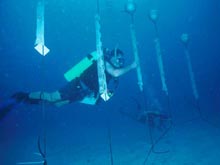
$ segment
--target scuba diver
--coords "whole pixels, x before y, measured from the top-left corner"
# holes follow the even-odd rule
[[[64,76],[68,82],[65,86],[61,87],[60,89],[50,93],[41,91],[37,92],[29,92],[31,93],[23,92],[17,92],[12,95],[5,105],[0,106],[0,120],[12,109],[21,103],[30,104],[38,104],[44,101],[47,103],[60,107],[59,106],[75,102],[79,102],[92,105],[96,105],[100,99],[98,77],[97,68],[97,64],[98,54],[95,52],[93,52],[88,55],[71,69],[64,74]],[[137,67],[138,64],[134,61],[132,64],[125,66],[124,63],[124,54],[120,49],[116,49],[110,50],[106,48],[103,50],[105,65],[106,83],[108,84],[112,81],[114,85],[114,89],[108,89],[108,93],[109,97],[111,97],[118,84],[118,78],[133,69]]]

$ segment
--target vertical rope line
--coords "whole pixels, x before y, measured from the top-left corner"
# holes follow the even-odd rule
[[[97,5],[96,3],[97,11],[98,16],[100,13],[100,7],[99,0],[96,1]]]
[[[138,63],[140,63],[139,55],[138,50],[137,43],[136,34],[134,22],[134,16],[132,13],[131,18],[130,29],[132,44],[133,52],[135,60]],[[142,93],[143,90],[143,84],[142,73],[140,65],[138,65],[136,69],[137,75],[137,79],[139,88]]]
[[[45,103],[44,98],[45,84],[44,79],[45,81],[45,68],[44,59],[42,58],[41,64],[42,74],[41,72],[42,78],[42,83],[43,89],[40,95],[40,99],[42,100],[41,105],[42,119],[43,131],[42,129],[43,133],[43,138],[42,136],[43,144],[43,155],[42,155],[44,159],[45,163],[46,161],[46,154],[47,152],[46,147],[47,149],[46,140],[47,131],[46,126],[46,116]]]
[[[112,143],[111,129],[109,125],[108,131],[108,135],[109,145],[110,155],[111,165],[115,164],[114,163],[113,158]]]

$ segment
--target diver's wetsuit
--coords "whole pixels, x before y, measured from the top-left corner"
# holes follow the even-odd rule
[[[85,70],[79,78],[74,79],[65,85],[65,86],[58,90],[61,96],[61,99],[64,100],[69,100],[70,102],[79,101],[81,100],[85,97],[89,95],[93,94],[96,99],[98,96],[99,87],[98,80],[97,66],[97,62],[95,61],[89,68]],[[106,76],[106,79],[107,85],[113,77],[109,73],[105,72]]]

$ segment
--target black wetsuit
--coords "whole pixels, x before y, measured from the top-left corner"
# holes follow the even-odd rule
[[[95,60],[92,65],[82,73],[82,75],[78,78],[74,79],[68,83],[63,87],[59,90],[61,97],[62,100],[69,100],[70,102],[79,101],[83,99],[85,97],[93,93],[95,97],[97,97],[99,93],[98,75],[97,68],[97,63]],[[109,73],[105,72],[106,76],[106,79],[107,85],[113,77]]]

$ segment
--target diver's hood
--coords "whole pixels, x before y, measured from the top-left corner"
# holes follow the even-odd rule
[[[104,48],[103,51],[104,56],[106,61],[107,61],[113,66],[116,68],[120,68],[124,67],[124,60],[125,62],[124,58],[124,54],[123,51],[117,48],[116,48],[112,50],[107,49],[109,48]],[[113,57],[116,57],[118,61],[117,61],[119,64],[119,66],[115,66],[114,63],[111,62],[111,58]]]

